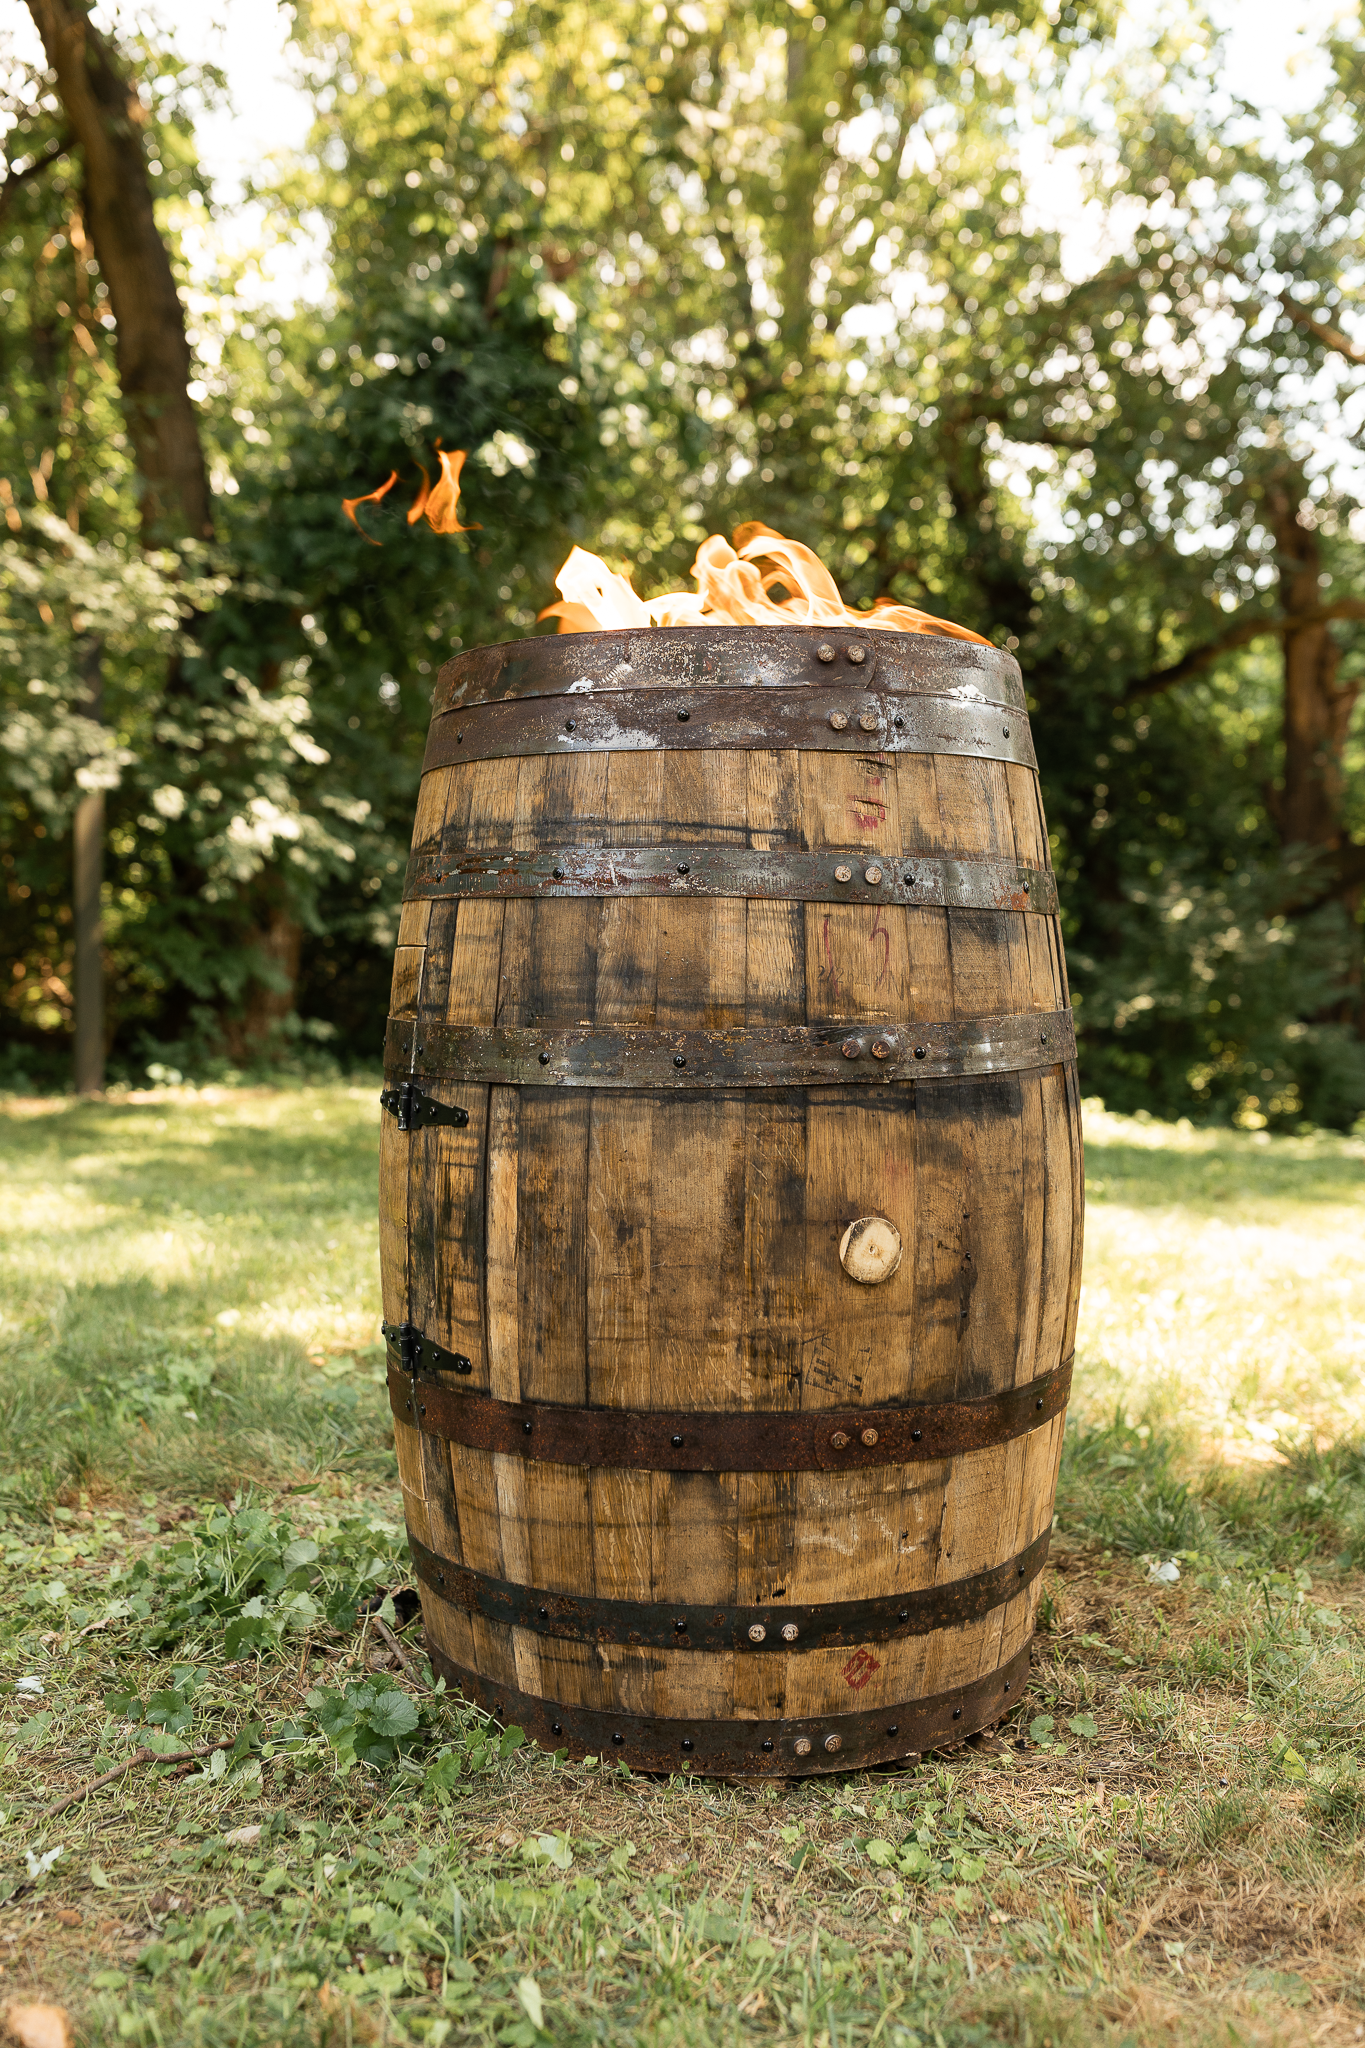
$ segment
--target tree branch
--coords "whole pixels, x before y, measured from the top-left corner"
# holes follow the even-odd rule
[[[200,1758],[233,1746],[236,1737],[227,1738],[190,1748],[164,1753],[141,1747],[120,1764],[54,1803],[42,1817],[44,1821],[49,1821],[70,1807],[82,1801],[99,1788],[123,1776],[133,1768],[147,1762],[168,1763]]]
[[[20,171],[8,170],[0,186],[0,220],[4,217],[14,191],[22,184],[45,170],[69,152],[75,139],[74,133],[69,130]]]
[[[1210,667],[1222,656],[1261,637],[1297,632],[1338,619],[1365,619],[1365,599],[1345,598],[1293,616],[1264,614],[1234,623],[1225,633],[1185,653],[1177,661],[1128,685],[1124,695],[1126,701],[1161,693]]]
[[[1295,324],[1309,331],[1329,350],[1344,357],[1353,364],[1365,367],[1365,349],[1354,345],[1343,332],[1315,319],[1306,311],[1298,306],[1285,294],[1281,294],[1277,301],[1289,319]]]

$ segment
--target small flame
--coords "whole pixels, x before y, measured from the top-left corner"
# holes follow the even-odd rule
[[[425,499],[423,510],[434,532],[450,534],[479,531],[482,527],[461,525],[458,518],[460,490],[459,478],[467,457],[467,451],[445,452],[436,443],[441,475]]]
[[[700,546],[692,571],[698,592],[673,592],[646,601],[637,595],[628,576],[613,572],[602,558],[575,546],[555,579],[563,601],[547,608],[540,617],[558,617],[560,632],[660,625],[815,625],[848,626],[945,636],[989,645],[983,636],[906,604],[880,599],[869,612],[860,612],[846,605],[830,572],[811,549],[758,522],[748,522],[735,529],[733,548],[719,535],[710,535]],[[777,587],[789,593],[783,598],[772,596]]]
[[[356,508],[367,502],[376,502],[382,499],[398,480],[398,473],[395,469],[385,483],[368,493],[349,500],[342,499],[342,510],[370,545],[382,546],[369,535],[361,525],[356,515]]]
[[[416,499],[407,511],[406,521],[411,526],[424,516],[434,531],[445,535],[482,531],[480,526],[465,526],[459,521],[460,475],[467,458],[467,451],[443,451],[438,440],[435,446],[441,472],[433,487],[425,467],[419,464],[422,480]],[[398,480],[398,471],[393,471],[387,481],[372,492],[342,502],[342,510],[371,545],[382,546],[361,526],[356,514],[356,506],[382,499]]]

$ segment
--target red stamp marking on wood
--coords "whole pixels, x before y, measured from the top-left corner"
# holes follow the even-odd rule
[[[878,1660],[864,1647],[855,1652],[842,1669],[842,1675],[850,1689],[859,1690],[866,1686],[880,1666]]]
[[[887,808],[885,803],[870,795],[860,794],[850,800],[849,810],[855,823],[863,832],[879,829],[885,824]]]

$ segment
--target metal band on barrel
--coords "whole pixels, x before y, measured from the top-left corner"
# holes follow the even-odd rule
[[[430,728],[422,773],[470,760],[628,751],[725,750],[800,750],[863,754],[945,754],[1037,766],[1026,714],[957,698],[898,695],[856,687],[851,678],[825,688],[777,689],[625,689],[603,696],[529,698],[481,705],[435,715]]]
[[[458,1665],[429,1639],[427,1652],[436,1673],[505,1725],[517,1725],[542,1748],[567,1751],[572,1758],[594,1755],[644,1771],[669,1772],[687,1769],[714,1776],[777,1776],[855,1770],[957,1744],[998,1721],[1022,1700],[1027,1686],[1030,1650],[1027,1643],[1001,1667],[969,1684],[914,1701],[860,1712],[771,1721],[657,1717],[602,1712],[534,1696]]]
[[[442,666],[433,695],[433,713],[537,696],[607,694],[629,687],[717,686],[761,690],[809,685],[827,688],[834,679],[854,679],[895,692],[943,695],[1025,711],[1023,683],[1017,660],[1002,649],[940,636],[825,626],[702,627],[622,629],[564,636],[537,637],[464,651]]]
[[[1022,1553],[996,1566],[955,1580],[880,1597],[820,1604],[779,1603],[748,1607],[702,1606],[656,1600],[609,1599],[544,1590],[491,1577],[437,1554],[409,1535],[409,1544],[418,1578],[448,1604],[487,1620],[562,1641],[753,1655],[774,1655],[896,1641],[976,1621],[1017,1595],[1040,1573],[1048,1556],[1050,1525]]]
[[[1031,911],[1049,916],[1058,909],[1054,874],[1013,861],[916,855],[870,855],[865,848],[815,851],[679,844],[658,846],[567,846],[551,850],[414,854],[408,863],[403,900],[476,897],[566,899],[621,897],[709,897]]]
[[[1065,1010],[953,1021],[754,1027],[682,1031],[643,1027],[546,1029],[425,1023],[390,1018],[385,1038],[386,1079],[528,1086],[644,1089],[790,1087],[961,1078],[1031,1070],[1075,1059],[1073,1012]]]
[[[426,1433],[471,1447],[561,1465],[659,1471],[723,1472],[844,1471],[935,1461],[1008,1443],[1048,1423],[1066,1408],[1072,1376],[1072,1359],[1021,1386],[980,1400],[925,1402],[850,1409],[791,1411],[642,1411],[501,1400],[486,1393],[418,1376],[389,1338],[388,1390],[394,1416]]]

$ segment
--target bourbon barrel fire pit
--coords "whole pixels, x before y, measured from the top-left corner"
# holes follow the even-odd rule
[[[1024,1690],[1070,1379],[1081,1256],[1082,1163],[1074,1036],[1036,764],[1017,662],[985,644],[884,630],[721,626],[575,633],[468,652],[441,670],[424,766],[387,1024],[381,1182],[385,1337],[405,1509],[432,1664],[455,1688],[544,1745],[649,1770],[767,1776],[854,1769],[959,1741],[1009,1712]]]

